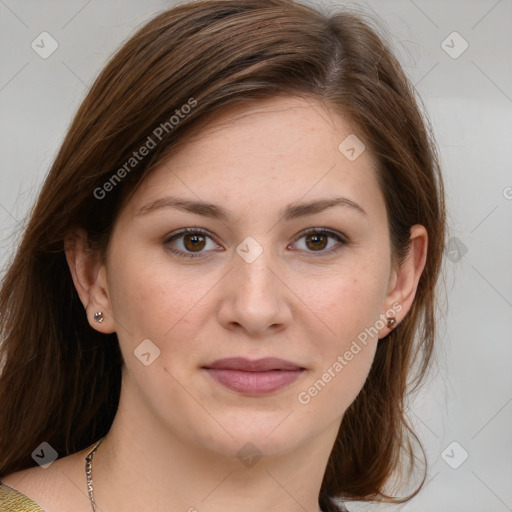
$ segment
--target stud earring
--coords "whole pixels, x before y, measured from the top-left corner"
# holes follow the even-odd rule
[[[395,326],[396,322],[396,319],[393,317],[388,317],[387,320],[387,327],[391,329]]]
[[[103,322],[104,320],[104,316],[102,312],[101,311],[94,313],[94,320],[99,323]]]

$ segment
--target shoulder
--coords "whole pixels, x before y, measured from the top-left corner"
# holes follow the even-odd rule
[[[91,508],[87,494],[85,472],[82,467],[81,452],[55,460],[47,469],[38,466],[25,469],[12,473],[0,478],[0,512],[59,512],[71,510],[75,512],[90,512]]]
[[[37,503],[24,494],[0,481],[0,510],[3,512],[46,512]]]

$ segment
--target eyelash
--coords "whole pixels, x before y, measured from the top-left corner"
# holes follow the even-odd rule
[[[322,251],[305,251],[307,252],[311,252],[313,257],[317,257],[326,256],[327,254],[336,253],[338,250],[340,245],[348,245],[349,241],[345,236],[340,233],[324,228],[312,228],[303,232],[295,239],[293,243],[310,234],[325,234],[332,238],[336,239],[339,243],[335,246],[329,249]],[[194,234],[204,236],[213,240],[209,233],[199,228],[185,228],[165,239],[165,245],[177,239],[186,234]],[[179,250],[168,248],[169,251],[176,254],[181,257],[190,258],[204,257],[204,252],[193,253],[189,253]],[[318,252],[318,255],[313,253]]]

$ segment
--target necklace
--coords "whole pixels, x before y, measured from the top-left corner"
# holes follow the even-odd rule
[[[89,499],[93,512],[96,512],[96,505],[94,499],[93,491],[92,470],[92,463],[94,454],[97,449],[105,437],[102,437],[85,457],[86,464],[85,465],[85,469],[87,484],[88,493]]]
[[[85,466],[85,470],[87,482],[87,487],[89,499],[93,512],[97,511],[96,510],[96,505],[94,500],[92,480],[92,464],[93,456],[96,450],[103,440],[103,436],[96,444],[90,452],[86,455],[85,459],[86,463]]]

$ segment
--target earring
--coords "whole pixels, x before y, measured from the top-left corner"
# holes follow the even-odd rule
[[[387,327],[391,329],[395,326],[396,322],[396,319],[393,317],[388,317],[387,320]]]
[[[99,323],[103,322],[104,320],[104,316],[102,312],[101,311],[94,313],[94,320]]]

